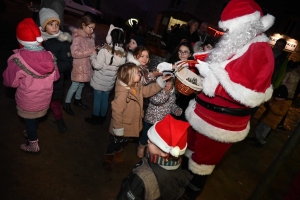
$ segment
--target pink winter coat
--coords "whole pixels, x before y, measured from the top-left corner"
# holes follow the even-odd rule
[[[74,28],[72,30],[71,28],[73,41],[71,47],[71,52],[73,59],[73,67],[71,75],[71,80],[77,82],[89,82],[92,76],[93,71],[91,65],[90,61],[90,57],[93,52],[95,48],[95,38],[94,33],[90,38],[82,29],[78,29]]]
[[[19,108],[27,112],[37,112],[48,109],[50,104],[51,98],[53,91],[53,82],[59,79],[59,73],[51,53],[45,50],[39,51],[32,51],[21,49],[17,49],[19,50],[14,50],[14,54],[8,58],[8,66],[3,73],[3,84],[8,87],[17,88],[15,96],[16,103]]]

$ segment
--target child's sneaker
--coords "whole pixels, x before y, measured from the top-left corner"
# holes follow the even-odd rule
[[[20,149],[28,153],[37,154],[41,151],[40,150],[38,143],[38,138],[37,140],[31,141],[27,140],[29,141],[25,144],[21,144],[20,146]]]

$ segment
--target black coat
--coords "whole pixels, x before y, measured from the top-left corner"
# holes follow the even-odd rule
[[[50,51],[56,58],[57,64],[60,74],[60,79],[55,82],[54,83],[54,88],[53,92],[52,99],[59,100],[63,98],[64,92],[64,84],[63,86],[64,80],[64,73],[70,71],[71,71],[73,60],[71,53],[70,47],[71,43],[68,41],[63,41],[57,39],[57,38],[53,38],[45,41],[43,43],[45,50]]]

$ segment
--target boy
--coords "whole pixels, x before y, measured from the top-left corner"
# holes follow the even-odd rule
[[[279,87],[274,90],[273,96],[274,96],[272,100],[264,104],[266,108],[266,110],[261,119],[255,130],[255,137],[251,138],[251,140],[255,142],[255,146],[258,147],[263,147],[264,143],[266,143],[266,138],[272,129],[276,129],[276,128],[282,119],[288,111],[292,103],[292,100],[287,100],[288,94],[288,90],[286,86],[284,85],[280,85]]]
[[[157,122],[149,129],[148,134],[149,139],[148,142],[147,156],[142,159],[135,167],[129,175],[123,180],[120,192],[117,197],[118,200],[133,199],[168,199],[166,200],[179,199],[183,194],[185,189],[192,177],[188,170],[184,170],[180,168],[181,162],[182,161],[181,156],[185,152],[187,145],[187,130],[189,126],[189,123],[174,119],[171,115],[167,115],[162,121]]]

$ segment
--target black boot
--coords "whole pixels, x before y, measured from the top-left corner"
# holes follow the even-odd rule
[[[92,115],[92,117],[85,118],[85,121],[93,125],[97,125],[101,124],[101,116]]]
[[[187,188],[186,189],[184,194],[181,199],[183,199],[196,200],[197,198],[200,194],[201,193],[207,178],[207,175],[200,175],[194,174],[194,175]]]
[[[80,106],[82,108],[87,109],[88,107],[88,106],[82,103],[81,100],[82,99],[75,99],[74,104],[75,105]]]
[[[63,108],[63,109],[66,113],[70,115],[74,115],[75,114],[71,108],[70,103],[64,103]]]
[[[63,119],[58,120],[56,121],[59,132],[63,133],[64,132],[68,129],[67,128]]]

